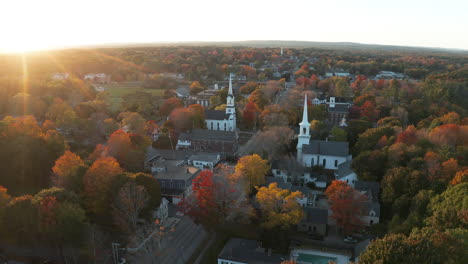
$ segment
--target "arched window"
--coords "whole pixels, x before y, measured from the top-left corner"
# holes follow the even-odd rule
[[[303,130],[303,134],[306,134],[306,128],[304,126]]]
[[[220,130],[220,126],[218,121],[217,124],[217,130]]]
[[[326,165],[326,159],[324,158],[322,163],[324,164],[321,166],[325,167]]]
[[[228,124],[224,123],[224,131],[227,131],[227,125]]]
[[[335,160],[335,164],[334,164],[336,168],[338,165],[338,160]]]

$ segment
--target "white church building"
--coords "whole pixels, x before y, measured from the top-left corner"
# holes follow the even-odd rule
[[[297,159],[300,164],[307,168],[310,168],[314,166],[320,166],[326,169],[335,171],[335,179],[346,181],[352,186],[354,186],[354,182],[357,181],[357,175],[352,170],[349,165],[351,164],[352,159],[352,155],[349,154],[349,146],[348,142],[321,140],[311,140],[310,131],[310,124],[308,120],[307,101],[307,96],[305,96],[303,114],[303,118],[300,124],[300,131],[298,136],[297,153]]]
[[[236,131],[236,118],[235,103],[232,85],[232,75],[229,78],[229,88],[227,98],[226,109],[225,111],[213,110],[205,110],[205,124],[208,130],[229,131]]]

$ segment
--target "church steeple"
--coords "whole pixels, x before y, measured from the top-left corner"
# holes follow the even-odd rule
[[[310,124],[308,120],[307,101],[307,95],[305,95],[303,113],[303,118],[300,124],[300,132],[298,137],[297,152],[297,158],[299,162],[303,163],[302,160],[302,153],[303,145],[308,145],[310,142],[310,134],[309,132],[310,128]]]
[[[229,85],[227,98],[226,107],[226,114],[229,115],[230,124],[229,126],[229,130],[232,131],[236,131],[236,120],[235,101],[233,92],[232,81],[232,74],[230,74],[229,79]]]

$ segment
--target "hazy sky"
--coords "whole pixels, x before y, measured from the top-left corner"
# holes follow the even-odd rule
[[[468,49],[468,0],[322,0],[292,0],[282,1],[238,0],[234,1],[214,0],[129,0],[125,1],[113,0],[0,0],[0,51],[12,51],[51,48],[65,46],[111,43],[124,43],[170,41],[224,41],[247,40],[295,40],[367,43]]]

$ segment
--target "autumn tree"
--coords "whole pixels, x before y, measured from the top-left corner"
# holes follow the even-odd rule
[[[207,229],[211,230],[228,221],[238,221],[249,216],[249,212],[252,209],[247,205],[245,192],[240,184],[229,182],[227,176],[223,173],[218,173],[214,174],[210,171],[204,169],[193,181],[193,192],[192,196],[184,198],[182,202],[179,204],[180,210],[187,214],[197,223],[203,224]]]
[[[253,128],[256,123],[257,119],[257,115],[259,111],[256,105],[251,101],[249,101],[246,105],[245,107],[242,115],[244,123],[247,128]]]
[[[336,126],[334,126],[331,131],[331,139],[334,141],[347,141],[347,132],[343,129]]]
[[[466,195],[468,191],[468,183],[462,183],[450,187],[443,193],[433,198],[429,206],[431,216],[427,219],[427,223],[431,225],[433,228],[441,230],[459,228],[467,228],[468,224],[467,218],[468,202],[468,196]]]
[[[124,131],[141,135],[144,135],[146,121],[139,113],[133,112],[123,112],[119,114],[119,118],[121,119],[121,127]]]
[[[193,81],[189,88],[190,89],[190,93],[191,95],[195,95],[204,90],[204,88],[200,83],[199,81]]]
[[[112,188],[111,188],[114,180],[118,175],[123,173],[123,171],[114,157],[106,157],[105,158],[101,158],[95,161],[86,173],[83,179],[83,183],[84,187],[83,196],[87,211],[94,217],[104,220],[111,211],[110,206],[112,202],[113,193],[111,192]]]
[[[345,182],[334,180],[325,192],[327,196],[332,213],[333,211],[332,218],[335,220],[338,227],[342,228],[345,234],[351,234],[357,230],[361,229],[364,224],[361,218],[367,202],[367,197],[354,189]]]
[[[262,159],[258,154],[254,154],[250,155],[244,156],[240,158],[235,168],[235,172],[237,180],[241,180],[245,185],[247,190],[251,190],[254,186],[259,186],[265,183],[265,176],[270,169],[267,160]]]
[[[365,252],[359,258],[359,264],[370,264],[379,263],[386,264],[401,263],[405,264],[418,263],[462,263],[461,259],[464,254],[463,243],[461,240],[450,234],[428,229],[416,229],[408,236],[397,234],[389,234],[384,237],[372,241]]]
[[[179,99],[175,97],[173,97],[164,101],[160,108],[159,109],[160,114],[163,116],[167,116],[175,109],[184,107],[184,106],[183,102]]]
[[[455,185],[468,182],[468,169],[462,169],[456,173],[454,178],[452,179],[450,183],[451,185]]]
[[[296,225],[303,219],[303,210],[301,206],[296,200],[303,195],[300,191],[293,192],[284,189],[278,188],[277,183],[272,183],[267,187],[263,187],[257,188],[258,191],[256,195],[256,199],[262,212],[263,220],[262,226],[266,229],[271,229],[276,228],[287,229],[291,226]]]
[[[136,183],[132,181],[127,181],[119,190],[116,196],[112,205],[113,213],[113,218],[117,226],[123,231],[129,234],[132,234],[136,231],[139,218],[141,212],[150,198],[145,188],[136,184]]]
[[[62,187],[71,190],[77,191],[81,190],[82,178],[87,168],[85,164],[81,158],[77,155],[72,152],[67,150],[60,158],[55,161],[55,165],[52,169],[53,173],[52,180],[53,184],[58,187]]]
[[[258,131],[245,145],[241,147],[239,151],[242,155],[246,155],[254,153],[261,155],[267,155],[270,160],[278,158],[284,154],[288,150],[291,143],[294,137],[294,131],[287,127],[272,127],[262,131]],[[275,142],[275,144],[271,144],[271,142]]]

